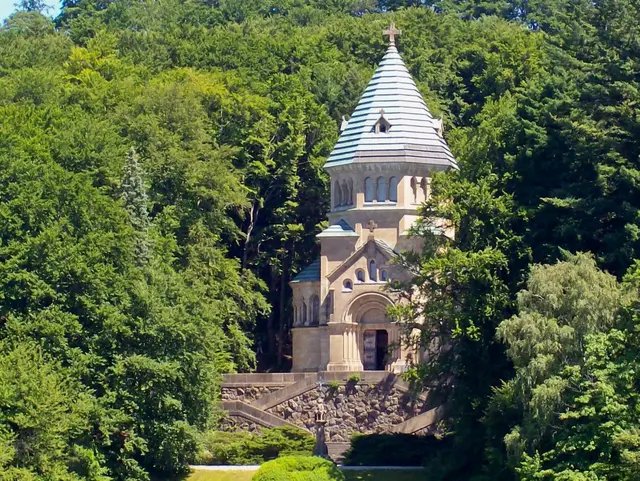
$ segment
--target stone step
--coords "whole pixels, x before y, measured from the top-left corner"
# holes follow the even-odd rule
[[[232,416],[239,416],[265,427],[272,427],[287,426],[294,427],[310,432],[306,429],[295,425],[279,417],[269,413],[263,410],[250,405],[241,401],[224,401],[222,404],[222,408],[227,411]]]
[[[422,429],[430,427],[434,425],[443,418],[444,410],[443,406],[439,406],[407,420],[399,424],[395,425],[391,428],[391,432],[409,434],[416,433]]]
[[[344,459],[344,455],[349,448],[351,443],[331,442],[326,443],[328,450],[328,454],[331,459],[336,463],[341,464]]]
[[[318,377],[317,373],[304,378],[279,390],[263,396],[253,401],[251,405],[259,409],[266,410],[280,404],[317,387]]]

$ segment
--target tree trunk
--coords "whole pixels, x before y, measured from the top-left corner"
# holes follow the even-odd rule
[[[284,268],[280,276],[279,308],[279,329],[278,338],[277,361],[277,365],[280,370],[283,366],[284,348],[286,337],[286,315],[287,311],[285,303],[286,299],[286,283],[288,264],[285,262]]]
[[[275,327],[275,319],[276,313],[273,308],[267,320],[267,328],[268,350],[267,356],[269,365],[272,366],[276,359],[277,349],[277,343]],[[275,292],[278,281],[278,277],[275,273],[273,267],[270,270],[270,292]]]
[[[249,212],[249,221],[246,232],[243,253],[242,264],[242,268],[247,268],[248,260],[248,256],[249,246],[251,239],[251,235],[254,228],[257,222],[258,214],[259,212],[258,201],[254,200],[251,205]]]

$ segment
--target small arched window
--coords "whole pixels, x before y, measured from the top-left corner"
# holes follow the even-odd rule
[[[365,282],[365,275],[363,270],[362,269],[358,269],[356,272],[356,278],[358,282]]]
[[[369,262],[369,279],[372,281],[377,281],[377,275],[376,264],[375,260],[371,259]]]
[[[397,177],[391,177],[389,181],[389,200],[393,202],[397,202],[398,181]]]
[[[411,186],[413,197],[413,201],[414,203],[417,202],[417,181],[415,177],[412,177],[411,182]]]
[[[337,207],[341,205],[341,198],[340,200],[341,195],[341,191],[340,186],[338,181],[336,180],[334,184],[334,207]]]
[[[354,204],[353,189],[353,179],[350,178],[348,182],[348,199],[347,203],[348,205],[352,205]]]
[[[349,205],[350,203],[349,199],[348,188],[346,180],[342,180],[342,194],[343,204],[341,205]]]
[[[319,302],[319,296],[314,296],[312,302],[312,320],[315,325],[319,324],[320,300]]]
[[[353,288],[352,283],[350,279],[345,279],[343,283],[343,292],[351,292]]]
[[[301,318],[300,320],[302,325],[305,325],[308,319],[308,315],[307,306],[306,302],[303,302],[302,309]]]
[[[381,270],[380,273],[380,281],[386,282],[388,280],[387,275],[387,274],[386,270]]]
[[[333,312],[333,290],[330,290],[326,298],[325,299],[325,319],[330,321],[330,317]]]
[[[377,180],[377,193],[376,198],[378,202],[385,202],[387,197],[386,181],[383,177],[379,177]]]
[[[428,182],[426,177],[423,177],[421,181],[421,185],[422,193],[424,200],[427,201],[428,199]]]
[[[372,202],[374,199],[374,187],[373,180],[369,177],[368,176],[365,180],[365,202]]]

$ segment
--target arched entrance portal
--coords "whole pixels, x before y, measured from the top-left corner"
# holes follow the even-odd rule
[[[400,335],[398,326],[387,317],[387,308],[392,304],[392,300],[385,294],[378,292],[365,292],[356,297],[344,310],[344,316],[337,321],[329,322],[327,326],[329,342],[326,348],[328,360],[327,365],[327,371],[351,371],[374,370],[401,372],[404,365],[402,358],[402,348],[399,343]]]
[[[364,370],[385,370],[388,363],[389,337],[387,330],[383,329],[368,329],[363,331],[363,364]]]

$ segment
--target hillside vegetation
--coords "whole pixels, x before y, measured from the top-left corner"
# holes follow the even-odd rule
[[[393,20],[403,33],[397,44],[434,116],[443,116],[446,136],[461,169],[433,179],[433,202],[423,211],[426,228],[434,217],[454,221],[458,233],[445,251],[425,228],[425,256],[404,259],[419,274],[414,282],[433,302],[409,304],[394,314],[405,323],[426,314],[422,343],[438,340],[451,347],[432,363],[412,370],[414,382],[442,387],[455,409],[443,433],[456,439],[433,458],[431,479],[634,479],[638,477],[637,342],[635,331],[636,258],[640,257],[640,117],[640,6],[634,0],[215,0],[65,0],[59,17],[48,19],[39,0],[25,0],[0,29],[0,480],[142,480],[184,471],[197,452],[199,433],[216,426],[220,414],[215,408],[221,372],[255,369],[288,369],[290,313],[288,280],[317,254],[315,236],[323,226],[329,195],[323,164],[337,137],[340,119],[351,112],[387,45],[381,31]],[[566,252],[591,252],[571,258]]]

